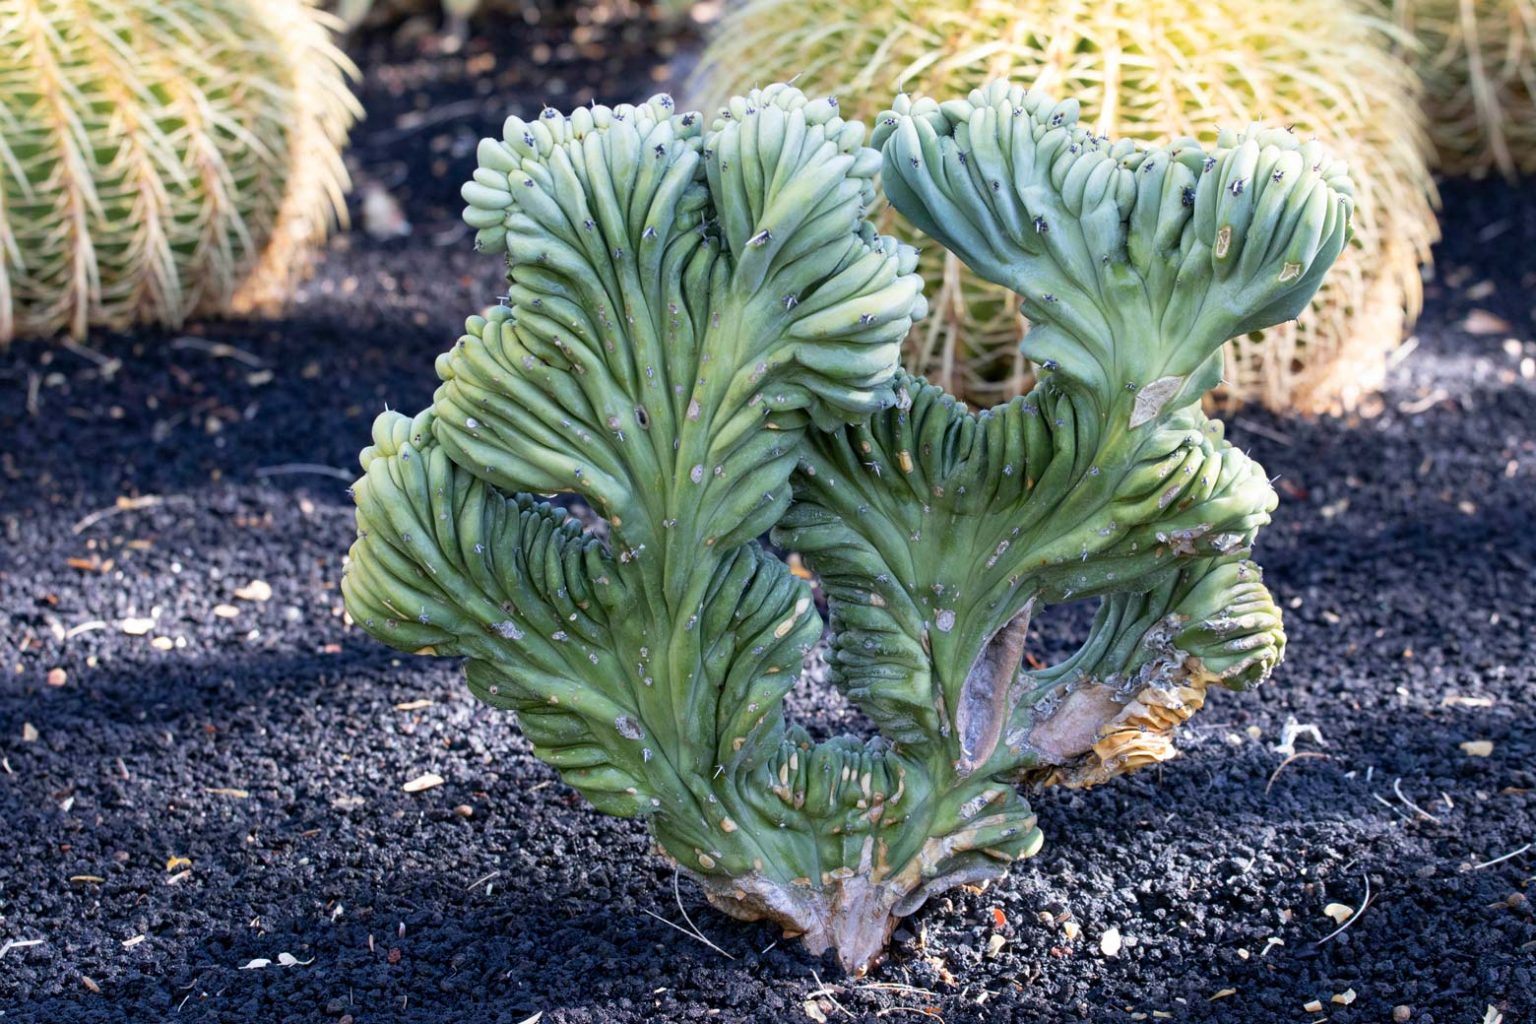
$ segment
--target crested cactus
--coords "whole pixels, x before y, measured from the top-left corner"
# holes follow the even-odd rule
[[[795,69],[802,89],[835,90],[849,116],[874,118],[897,90],[935,95],[962,94],[1002,74],[1081,100],[1084,122],[1103,135],[1157,142],[1190,135],[1215,145],[1219,128],[1264,120],[1291,126],[1304,138],[1316,137],[1349,164],[1358,192],[1354,239],[1310,306],[1295,321],[1229,341],[1221,397],[1282,410],[1322,411],[1352,406],[1379,387],[1388,359],[1421,307],[1421,271],[1437,234],[1418,82],[1409,65],[1391,52],[1400,36],[1379,10],[1359,0],[748,0],[727,9],[703,57],[695,88],[704,102]],[[934,314],[909,337],[904,364],[969,401],[990,405],[1019,393],[1034,377],[1019,348],[1024,328],[1016,297],[963,268],[954,255],[924,244],[922,266]],[[917,243],[895,218],[877,222]]]
[[[858,972],[879,955],[896,921],[948,886],[996,877],[1043,842],[1020,783],[1091,784],[1173,755],[1170,735],[1216,685],[1239,689],[1263,680],[1284,653],[1280,615],[1248,553],[1276,498],[1263,473],[1199,410],[1227,337],[1295,317],[1347,241],[1352,187],[1322,146],[1255,125],[1207,150],[1188,140],[1163,149],[1107,141],[1078,124],[1077,107],[999,83],[956,102],[898,99],[865,147],[864,127],[784,84],[732,99],[709,123],[668,100],[508,120],[503,138],[482,141],[465,214],[480,247],[507,255],[510,293],[436,362],[441,383],[429,410],[379,417],[354,491],[358,529],[342,585],[349,614],[368,633],[398,649],[465,658],[471,692],[516,714],[536,753],[603,812],[647,819],[660,850],[700,882],[714,906],[741,919],[769,919]],[[914,252],[866,223],[879,173],[895,206],[989,280],[1017,291],[1034,322],[1029,353],[1045,370],[1031,394],[979,414],[896,366],[901,339],[925,310]],[[825,629],[810,588],[756,539],[767,529],[818,573],[828,601],[832,678],[880,732],[818,743],[786,720],[781,702]],[[1036,670],[1024,658],[1030,616],[1050,604],[1098,599],[1092,634],[1071,659]],[[607,522],[603,537],[534,495],[575,494]]]
[[[92,327],[119,328],[143,322],[176,325],[192,314],[263,306],[280,294],[343,208],[347,177],[339,153],[357,109],[344,81],[350,66],[330,42],[330,17],[297,0],[0,0],[0,345],[16,334],[86,333]]]

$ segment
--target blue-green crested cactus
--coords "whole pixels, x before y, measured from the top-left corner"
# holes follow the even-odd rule
[[[896,921],[945,887],[996,877],[1043,842],[1020,782],[1088,784],[1172,755],[1170,731],[1200,706],[1210,683],[1241,689],[1264,678],[1284,652],[1280,615],[1247,554],[1275,499],[1264,476],[1199,410],[1227,337],[1296,315],[1349,235],[1350,187],[1340,168],[1318,147],[1256,126],[1207,153],[1190,142],[1152,150],[1096,138],[1076,124],[1076,110],[999,83],[952,104],[899,99],[866,148],[863,127],[783,84],[734,99],[710,124],[667,100],[509,120],[502,140],[483,141],[465,215],[481,247],[508,254],[510,294],[437,361],[442,384],[427,412],[379,417],[355,492],[359,532],[343,585],[352,618],[396,648],[468,658],[468,685],[485,702],[515,711],[536,752],[604,812],[647,818],[660,849],[702,883],[713,904],[736,917],[771,919],[857,972],[879,955]],[[987,278],[1018,290],[1034,323],[1029,354],[1048,370],[1032,394],[978,415],[896,366],[900,341],[924,308],[912,250],[876,234],[864,219],[881,169],[892,203]],[[767,529],[818,573],[828,599],[832,678],[880,729],[876,739],[814,742],[785,719],[781,702],[824,630],[809,587],[756,540]],[[1069,660],[1036,671],[1023,663],[1031,612],[1088,597],[1102,602],[1089,639]],[[608,522],[604,537],[533,495],[577,494]]]

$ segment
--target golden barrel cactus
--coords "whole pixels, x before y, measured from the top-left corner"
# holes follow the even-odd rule
[[[1226,397],[1312,411],[1350,405],[1375,386],[1421,301],[1420,268],[1437,233],[1417,77],[1393,52],[1402,36],[1379,11],[1352,0],[751,0],[722,19],[694,83],[710,101],[779,75],[795,74],[804,89],[837,91],[848,117],[873,118],[894,89],[933,95],[955,95],[1002,74],[1033,89],[1081,98],[1084,120],[1101,134],[1156,142],[1189,135],[1212,143],[1215,126],[1236,127],[1257,119],[1288,125],[1302,138],[1317,137],[1348,162],[1357,185],[1356,239],[1299,320],[1232,341],[1227,354]],[[1021,326],[1014,297],[975,278],[938,246],[926,246],[924,267],[935,312],[908,340],[907,367],[978,403],[989,404],[1018,393],[1032,377],[1018,350]]]
[[[1398,23],[1418,40],[1417,67],[1425,85],[1430,130],[1442,169],[1448,174],[1484,176],[1492,170],[1511,178],[1521,174],[1536,174],[1536,0],[1390,0]]]
[[[238,311],[269,303],[284,291],[310,251],[343,213],[347,175],[339,152],[359,111],[346,83],[351,66],[330,41],[330,17],[301,0],[0,0],[0,344],[17,335],[85,334],[92,328],[120,328],[137,323],[177,324],[194,313]]]
[[[643,6],[654,6],[662,18],[681,18],[692,6],[693,0],[612,0],[606,3],[584,0],[466,0],[333,0],[334,9],[347,26],[354,28],[369,20],[382,21],[403,16],[441,11],[445,33],[462,41],[467,34],[469,20],[483,13],[537,19],[549,14],[559,14],[578,6],[602,7],[605,18],[614,15],[632,15]]]

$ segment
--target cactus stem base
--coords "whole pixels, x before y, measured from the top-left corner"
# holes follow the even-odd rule
[[[833,949],[848,976],[861,977],[881,957],[901,915],[895,911],[911,892],[911,886],[891,880],[876,882],[858,875],[835,880],[819,889],[802,883],[785,883],[754,875],[735,879],[701,878],[708,899],[717,909],[740,920],[769,920],[781,926],[788,937],[800,936],[813,956]]]

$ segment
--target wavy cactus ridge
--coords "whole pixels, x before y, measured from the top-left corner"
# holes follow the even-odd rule
[[[802,88],[835,90],[851,113],[873,121],[897,90],[954,98],[1002,75],[1081,102],[1085,122],[1100,134],[1158,142],[1188,136],[1216,146],[1219,129],[1258,120],[1294,127],[1301,138],[1316,137],[1350,165],[1356,187],[1355,238],[1301,316],[1227,343],[1220,399],[1311,413],[1357,406],[1379,388],[1388,358],[1420,311],[1423,266],[1437,237],[1434,187],[1418,75],[1395,51],[1412,44],[1379,4],[1312,0],[1257,4],[1240,0],[1105,0],[1093,3],[1032,0],[748,0],[728,7],[710,39],[692,86],[701,103],[792,67]],[[935,314],[913,332],[903,353],[906,368],[977,404],[993,404],[1028,390],[1035,369],[1018,348],[1027,329],[1011,291],[980,279],[889,210],[876,223],[923,249],[921,265]],[[1491,20],[1480,15],[1485,48],[1498,48],[1509,33],[1486,32],[1493,23],[1515,29],[1513,15]],[[1452,8],[1456,0],[1399,0],[1396,10]],[[1516,78],[1520,63],[1501,59],[1496,77]],[[1510,8],[1511,0],[1476,0],[1478,10]],[[1518,131],[1518,117],[1504,117],[1507,131]]]
[[[1353,192],[1344,168],[1317,141],[1302,142],[1287,131],[1252,125],[1241,133],[1224,132],[1210,155],[1193,140],[1178,140],[1166,148],[1108,141],[1081,125],[1076,101],[1055,102],[998,81],[964,99],[939,103],[902,96],[879,121],[875,141],[884,145],[887,190],[895,207],[985,279],[1020,294],[1033,327],[1024,344],[1025,353],[1048,371],[1069,364],[1062,378],[1107,395],[1136,391],[1130,426],[1136,427],[1191,388],[1190,376],[1228,339],[1299,315],[1347,240]],[[1203,394],[1217,383],[1208,376],[1193,389]],[[1140,346],[1123,343],[1128,332],[1140,334]]]
[[[359,530],[342,585],[351,619],[397,649],[467,658],[471,692],[517,714],[537,753],[603,812],[646,818],[661,850],[701,883],[714,906],[741,919],[770,919],[859,972],[879,957],[896,922],[944,888],[997,877],[1045,838],[1018,783],[1094,784],[1174,755],[1171,735],[1216,686],[1239,689],[1262,682],[1284,654],[1284,628],[1249,553],[1276,500],[1264,474],[1199,409],[1229,330],[1292,314],[1347,238],[1352,193],[1344,172],[1321,149],[1255,126],[1208,153],[1188,144],[1151,149],[1094,138],[1076,125],[1075,109],[1000,83],[955,102],[899,98],[866,148],[864,127],[841,117],[835,103],[780,84],[733,99],[710,118],[676,111],[670,99],[509,119],[502,138],[482,142],[465,214],[481,248],[506,254],[509,293],[437,361],[441,384],[428,411],[380,416],[354,492]],[[1042,379],[1030,394],[981,413],[896,368],[900,341],[925,310],[912,248],[877,234],[867,221],[881,169],[893,203],[988,277],[1023,289],[1026,305],[1040,304]],[[784,718],[783,699],[824,630],[809,586],[755,540],[767,528],[817,573],[830,610],[830,678],[878,727],[880,736],[816,741]],[[1025,650],[1031,618],[1051,605],[1090,598],[1101,606],[1083,649],[1056,665],[1033,668]],[[577,494],[608,522],[602,538],[534,494]]]
[[[187,2],[0,0],[0,250],[0,345],[16,335],[84,334],[94,327],[117,329],[137,323],[178,324],[191,315],[268,305],[304,266],[304,257],[342,214],[347,175],[338,155],[358,109],[345,84],[350,65],[329,40],[330,19],[301,0]]]

